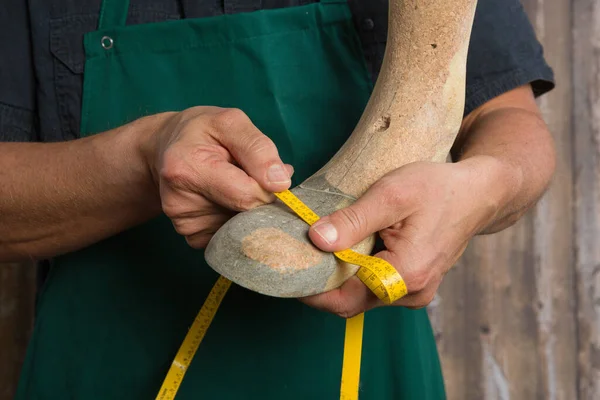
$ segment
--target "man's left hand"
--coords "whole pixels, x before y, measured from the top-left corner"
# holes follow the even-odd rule
[[[473,158],[465,163],[413,163],[391,172],[378,181],[352,205],[324,217],[312,226],[309,233],[311,239],[317,247],[330,252],[349,248],[375,232],[379,232],[387,250],[374,255],[386,260],[398,270],[407,285],[408,295],[393,304],[417,309],[425,307],[432,301],[443,277],[464,251],[470,239],[485,227],[496,215],[499,205],[487,189],[498,183],[497,164],[491,157]],[[352,277],[339,288],[325,293],[300,299],[306,304],[347,318],[384,304],[356,277]]]

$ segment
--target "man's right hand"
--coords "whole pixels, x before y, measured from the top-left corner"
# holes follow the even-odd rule
[[[258,130],[241,110],[213,107],[194,107],[178,113],[171,114],[155,133],[154,140],[146,141],[143,152],[160,194],[162,210],[172,221],[177,232],[185,237],[191,247],[204,248],[214,233],[236,212],[245,211],[275,201],[272,193],[290,188],[293,169],[290,165],[284,165],[272,140]]]
[[[219,227],[235,212],[247,210],[275,200],[273,193],[290,187],[291,166],[284,166],[272,141],[258,130],[241,110],[212,107],[194,107],[178,113],[172,112],[151,115],[110,130],[70,141],[51,143],[2,143],[0,149],[0,263],[53,257],[80,249],[142,223],[164,212],[172,221],[175,228],[195,249],[204,247]]]

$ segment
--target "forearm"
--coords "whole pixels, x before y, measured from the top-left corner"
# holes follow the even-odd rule
[[[55,143],[0,143],[0,245],[0,261],[47,258],[83,247],[140,223],[160,212],[160,202],[156,188],[139,149],[144,134],[149,134],[160,121],[158,117],[149,117],[107,132],[74,141]]]
[[[481,191],[473,191],[480,196],[485,196],[495,210],[492,217],[478,233],[483,234],[497,232],[513,224],[538,201],[548,186],[555,168],[555,153],[553,140],[536,106],[529,88],[524,86],[500,97],[466,119],[455,150],[455,157],[466,166],[471,167],[475,184]]]

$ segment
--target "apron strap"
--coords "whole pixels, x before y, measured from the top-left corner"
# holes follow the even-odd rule
[[[113,27],[125,26],[129,5],[129,0],[103,0],[102,3],[99,17],[98,30]]]

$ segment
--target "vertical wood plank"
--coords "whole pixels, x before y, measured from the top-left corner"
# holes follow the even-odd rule
[[[557,152],[557,169],[551,187],[534,210],[533,241],[533,265],[536,277],[536,317],[538,341],[538,361],[539,377],[538,398],[553,400],[568,400],[577,398],[576,319],[576,298],[574,266],[573,215],[573,200],[572,89],[572,25],[571,0],[526,0],[524,4],[538,36],[544,47],[547,60],[554,70],[557,86],[553,92],[539,99],[539,104],[547,124],[555,139]]]
[[[579,383],[579,399],[584,400],[600,399],[600,393],[600,2],[593,0],[573,0],[574,22],[573,36],[574,40],[574,103],[575,175],[576,223],[575,237],[576,243],[576,264],[578,295]]]
[[[483,377],[482,382],[486,399],[536,399],[539,374],[537,367],[537,352],[538,338],[536,334],[535,313],[535,276],[532,263],[532,219],[529,215],[512,228],[496,235],[484,239],[491,242],[484,246],[478,243],[478,249],[482,264],[486,266],[487,275],[478,278],[487,293],[487,308],[479,313],[489,326],[489,333],[481,337],[483,363],[482,368]]]
[[[22,363],[32,327],[35,297],[35,270],[32,265],[0,264],[0,399],[13,399]]]

